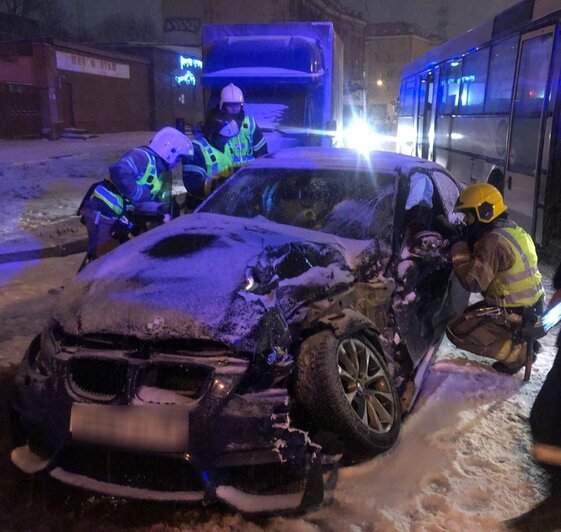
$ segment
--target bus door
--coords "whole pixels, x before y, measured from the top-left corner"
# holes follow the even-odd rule
[[[434,76],[433,72],[428,72],[420,75],[419,99],[418,100],[419,103],[417,119],[417,149],[416,153],[418,157],[428,159],[430,150],[429,133],[431,124],[434,90]]]
[[[550,87],[549,78],[554,36],[554,28],[550,27],[522,35],[520,45],[514,96],[511,109],[510,128],[504,194],[505,202],[509,208],[512,218],[534,236],[539,244],[542,234],[536,234],[536,203],[540,177],[541,160],[544,147],[544,132],[546,128],[546,104]],[[549,143],[549,137],[545,142]]]

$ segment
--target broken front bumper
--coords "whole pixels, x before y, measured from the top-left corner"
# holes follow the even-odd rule
[[[12,461],[22,470],[31,473],[43,470],[62,482],[109,495],[153,500],[194,502],[219,499],[245,512],[290,511],[321,503],[323,496],[323,478],[333,472],[335,460],[322,458],[320,448],[310,440],[307,433],[293,426],[289,415],[291,402],[286,389],[278,388],[252,393],[237,393],[250,362],[222,352],[201,355],[152,353],[148,359],[122,352],[87,349],[59,353],[54,357],[48,375],[35,363],[41,346],[36,339],[27,352],[16,376],[16,392],[13,404],[15,422],[19,427],[21,445],[12,452]]]

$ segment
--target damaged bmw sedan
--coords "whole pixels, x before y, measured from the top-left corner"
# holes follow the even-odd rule
[[[45,472],[63,482],[109,495],[167,501],[220,501],[246,512],[296,510],[320,503],[332,486],[337,459],[358,460],[389,449],[397,440],[403,415],[411,408],[446,322],[463,302],[452,282],[449,243],[442,233],[454,221],[452,211],[459,193],[457,182],[437,163],[378,151],[365,157],[350,149],[292,148],[258,159],[233,176],[194,212],[142,235],[89,265],[65,288],[49,323],[31,343],[17,373],[13,406],[14,448],[11,461],[27,473]],[[410,223],[412,183],[425,180],[423,228],[413,231]]]

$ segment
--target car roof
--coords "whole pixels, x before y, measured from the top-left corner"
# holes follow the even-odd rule
[[[446,170],[438,164],[427,160],[396,153],[384,151],[373,151],[365,156],[356,150],[348,148],[320,147],[294,147],[280,150],[251,162],[248,168],[261,168],[312,169],[357,170],[370,170],[394,172],[398,167],[402,173],[407,174],[414,168],[424,167],[441,171],[448,174]]]

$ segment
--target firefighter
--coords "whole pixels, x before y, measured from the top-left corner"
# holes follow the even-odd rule
[[[193,156],[193,146],[190,140],[183,134],[171,127],[165,127],[156,133],[148,146],[140,146],[128,151],[109,167],[109,177],[92,185],[86,194],[78,210],[88,231],[88,246],[85,260],[80,269],[92,260],[106,253],[139,232],[140,226],[134,220],[142,216],[159,217],[162,221],[166,221],[175,214],[171,211],[171,198],[164,195],[169,194],[164,185],[164,173],[175,166],[182,156]]]
[[[493,367],[497,372],[513,375],[526,364],[526,345],[520,331],[521,327],[536,321],[544,310],[544,290],[537,264],[537,256],[534,243],[529,235],[508,218],[507,207],[500,192],[492,185],[478,182],[461,191],[454,212],[464,213],[465,237],[453,244],[451,251],[454,272],[465,289],[471,292],[482,294],[483,300],[467,308],[464,314],[447,323],[447,336],[454,345],[483,357],[495,359]],[[533,350],[538,351],[540,345],[536,342]]]
[[[219,108],[226,113],[227,119],[236,121],[239,129],[239,134],[233,137],[229,143],[231,147],[233,156],[233,163],[236,168],[243,166],[252,160],[267,154],[268,150],[266,141],[260,128],[253,117],[245,113],[244,106],[244,95],[240,88],[231,83],[222,89],[220,99]]]

